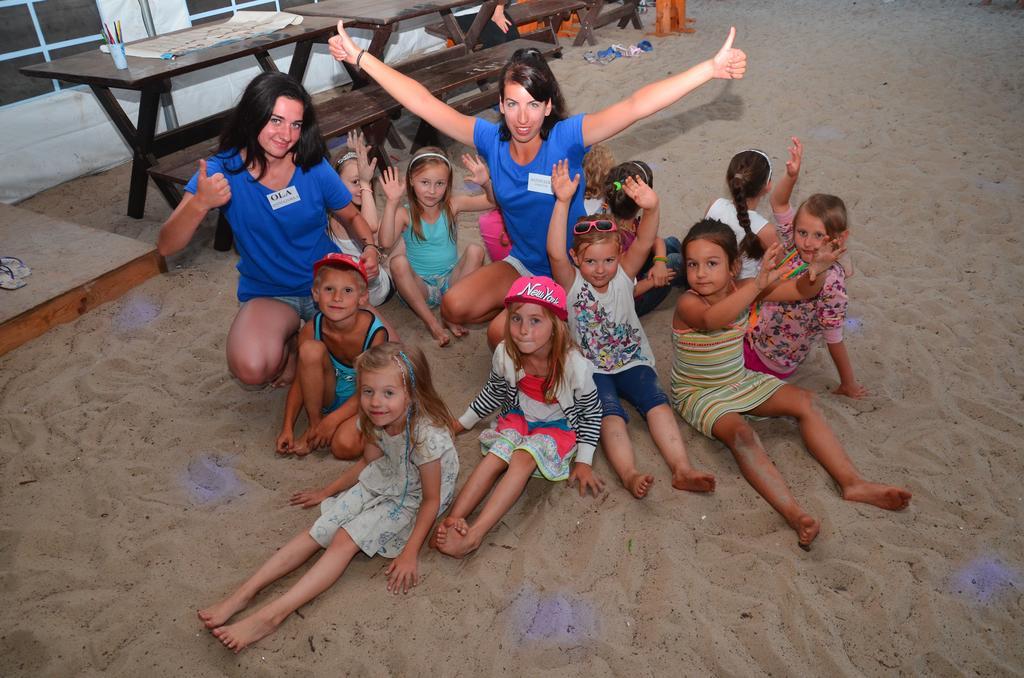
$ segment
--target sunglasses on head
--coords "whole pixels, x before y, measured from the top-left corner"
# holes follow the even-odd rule
[[[618,230],[616,225],[613,221],[605,220],[585,220],[574,223],[573,230],[574,235],[582,235],[590,232],[594,230],[601,232],[614,232]]]

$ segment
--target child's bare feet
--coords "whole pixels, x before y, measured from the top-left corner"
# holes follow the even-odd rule
[[[457,338],[461,338],[465,336],[469,333],[468,329],[462,325],[452,322],[446,320],[444,323],[447,328],[451,331],[452,335]]]
[[[278,625],[267,615],[258,612],[237,623],[212,629],[213,635],[219,639],[226,647],[237,653],[246,647],[275,631]]]
[[[443,539],[439,527],[438,534],[438,551],[455,558],[462,558],[477,549],[480,544],[480,539],[470,535],[468,523],[463,519],[454,519],[450,518],[445,521],[453,521],[447,527]],[[445,526],[443,522],[441,527]]]
[[[309,429],[293,443],[289,452],[298,456],[303,456],[308,454],[312,451],[308,442]]]
[[[798,535],[798,545],[805,550],[809,550],[812,542],[817,537],[820,530],[820,523],[814,518],[807,514],[803,514],[789,524],[795,530]]]
[[[432,535],[427,545],[431,548],[438,549],[440,543],[442,543],[446,540],[449,530],[453,529],[454,526],[457,519],[449,516],[444,518]]]
[[[714,475],[691,468],[679,469],[673,472],[672,485],[675,489],[684,490],[694,492],[714,492],[716,485],[716,481]]]
[[[249,601],[248,599],[238,597],[236,593],[215,604],[203,609],[197,611],[198,616],[207,628],[212,629],[223,625],[235,614],[245,608]]]
[[[439,347],[444,348],[451,342],[451,337],[448,333],[445,328],[435,321],[435,322],[428,326],[428,328],[434,338],[437,342]]]
[[[654,477],[649,474],[643,474],[639,471],[635,471],[622,480],[624,487],[636,498],[641,499],[645,497],[654,481]]]
[[[895,486],[866,482],[862,482],[843,489],[843,496],[845,500],[865,503],[889,510],[902,510],[909,506],[912,495],[909,491]]]

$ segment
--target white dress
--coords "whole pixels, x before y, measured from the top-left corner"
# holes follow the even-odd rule
[[[310,534],[324,549],[329,546],[339,528],[343,528],[362,551],[371,557],[378,554],[391,558],[397,557],[402,551],[411,534],[422,498],[422,488],[418,466],[440,459],[441,468],[441,502],[438,515],[445,511],[453,499],[459,468],[458,456],[449,430],[422,423],[413,436],[410,458],[406,459],[406,442],[404,432],[392,437],[381,431],[376,432],[376,442],[384,455],[370,463],[360,474],[355,486],[321,502],[321,516],[310,530]]]

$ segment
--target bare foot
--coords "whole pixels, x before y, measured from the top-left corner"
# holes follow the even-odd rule
[[[909,491],[898,487],[875,483],[863,482],[843,489],[843,499],[850,501],[855,501],[870,504],[888,510],[902,510],[909,506],[912,495]]]
[[[439,347],[444,348],[451,342],[451,337],[443,327],[436,323],[428,327],[432,335],[437,342]]]
[[[233,594],[227,598],[215,604],[203,609],[197,611],[198,616],[207,628],[212,629],[221,626],[225,623],[235,614],[245,608],[249,600],[237,596],[237,594]]]
[[[459,324],[449,321],[445,321],[445,325],[451,332],[456,338],[461,338],[469,333],[469,330],[465,327]]]
[[[290,449],[290,452],[298,456],[303,456],[308,454],[312,451],[308,442],[308,437],[309,431],[307,430],[304,434],[295,441]]]
[[[623,479],[623,484],[628,491],[636,498],[641,499],[645,497],[654,481],[654,476],[647,474],[643,474],[635,470],[632,474]]]
[[[281,388],[290,385],[294,379],[297,369],[297,351],[292,340],[284,347],[288,354],[285,365],[281,372],[276,378],[271,381],[272,388]]]
[[[676,489],[694,492],[713,492],[716,487],[716,481],[714,475],[691,468],[688,468],[675,471],[672,478],[672,486]]]
[[[213,635],[219,639],[226,647],[237,653],[276,630],[277,626],[269,617],[265,617],[258,612],[237,623],[212,629]]]
[[[447,538],[448,533],[457,519],[450,517],[445,517],[431,536],[427,546],[434,549],[438,549],[440,544],[444,542]]]
[[[806,513],[802,515],[789,524],[798,533],[798,545],[805,550],[809,550],[812,542],[817,537],[820,530],[820,523],[814,518]]]
[[[438,550],[443,553],[452,557],[461,559],[478,548],[480,544],[480,539],[472,537],[468,533],[468,527],[465,519],[454,519],[454,521],[447,531],[444,541],[442,542],[439,534],[438,545]]]

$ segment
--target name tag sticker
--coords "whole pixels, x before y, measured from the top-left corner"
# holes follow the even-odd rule
[[[272,209],[276,210],[280,208],[300,201],[300,197],[298,193],[297,188],[292,185],[279,191],[266,195]]]
[[[553,195],[551,184],[551,179],[550,175],[537,174],[530,172],[528,179],[528,191],[546,194]]]

